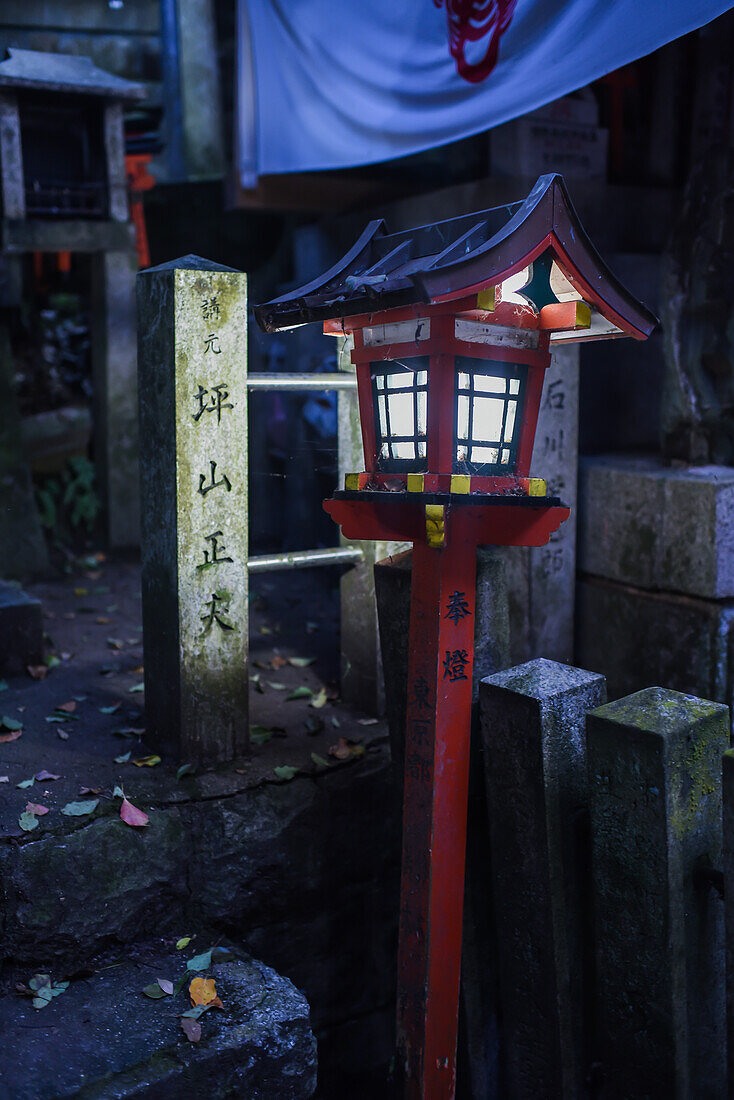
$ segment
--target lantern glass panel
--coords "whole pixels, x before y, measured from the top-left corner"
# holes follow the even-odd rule
[[[428,385],[428,356],[419,356],[401,360],[371,363],[371,374],[375,416],[378,469],[385,471],[421,471],[426,469],[427,391]]]
[[[522,417],[522,405],[528,368],[519,364],[457,356],[457,392],[454,472],[482,475],[512,473],[515,465]]]

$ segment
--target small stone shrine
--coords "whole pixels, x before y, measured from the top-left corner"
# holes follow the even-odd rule
[[[95,399],[94,428],[98,484],[106,516],[108,539],[113,546],[137,544],[139,518],[138,489],[134,278],[137,267],[134,227],[130,219],[125,170],[123,104],[145,96],[143,87],[102,71],[88,58],[11,48],[0,62],[0,272],[0,308],[20,305],[20,257],[32,252],[83,252],[93,256],[92,363]]]

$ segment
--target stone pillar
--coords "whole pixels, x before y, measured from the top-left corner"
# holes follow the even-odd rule
[[[98,484],[109,543],[114,547],[138,545],[140,538],[138,456],[135,278],[138,259],[134,251],[96,253],[92,265],[92,361],[94,392],[94,445]]]
[[[506,1076],[502,1094],[515,1097],[563,1096],[567,1100],[582,1096],[585,1065],[584,1019],[591,1006],[584,1003],[583,958],[588,941],[587,874],[588,791],[586,774],[585,715],[607,698],[602,676],[541,659],[488,676],[480,685],[480,719],[489,812],[489,855],[499,964],[501,1037]]]
[[[725,1097],[726,1042],[725,1025],[722,902],[701,875],[708,866],[720,867],[722,855],[721,800],[721,757],[729,742],[729,714],[725,706],[661,688],[649,688],[592,711],[587,720],[596,946],[597,1059],[603,1076],[602,1095],[634,1100],[656,1096],[695,1100]]]
[[[389,542],[350,541],[341,536],[342,545],[359,545],[364,555],[363,561],[344,573],[341,583],[341,694],[343,699],[370,713],[381,714],[385,713],[385,690],[381,657],[374,575],[375,562],[405,550],[405,544]],[[338,391],[338,467],[339,487],[343,487],[345,474],[364,469],[364,459],[356,391]],[[341,340],[339,346],[339,369],[354,372],[349,360],[351,340]],[[407,648],[405,671],[407,676]]]
[[[540,656],[568,663],[573,659],[574,602],[576,559],[576,526],[579,377],[579,345],[555,348],[546,376],[531,467],[531,476],[546,479],[549,493],[559,496],[571,510],[570,518],[552,535],[547,546],[535,548],[503,548],[507,563],[511,633],[511,659],[515,664]]]
[[[205,764],[231,760],[247,750],[248,554],[247,494],[246,275],[193,256],[143,271],[138,277],[143,575],[142,579],[147,727],[184,760]]]
[[[25,218],[26,209],[19,112],[16,95],[2,94],[0,98],[0,156],[3,218],[10,220],[21,220]]]
[[[723,808],[722,813],[723,837],[723,887],[725,903],[726,984],[727,1056],[727,1074],[730,1094],[734,1085],[734,750],[727,748],[722,757]]]

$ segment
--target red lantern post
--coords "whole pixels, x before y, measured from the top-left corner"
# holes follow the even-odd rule
[[[465,853],[477,545],[541,546],[569,515],[569,510],[547,492],[545,482],[528,476],[550,344],[559,340],[625,335],[646,338],[656,319],[624,291],[604,267],[578,221],[560,176],[542,177],[524,203],[388,236],[379,222],[372,223],[344,259],[318,280],[255,310],[262,327],[270,331],[311,320],[324,320],[326,332],[353,334],[365,471],[347,475],[345,488],[323,504],[348,539],[405,541],[413,543],[398,971],[397,1046],[407,1097],[416,1100],[448,1100],[454,1096]]]

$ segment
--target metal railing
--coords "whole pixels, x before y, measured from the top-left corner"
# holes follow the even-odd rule
[[[357,564],[364,560],[363,551],[357,547],[332,547],[254,556],[248,558],[248,570],[250,574],[281,570],[289,570],[319,566]],[[335,373],[274,373],[248,374],[247,379],[248,390],[312,391],[331,390],[356,392],[357,385],[355,376],[345,372]]]

